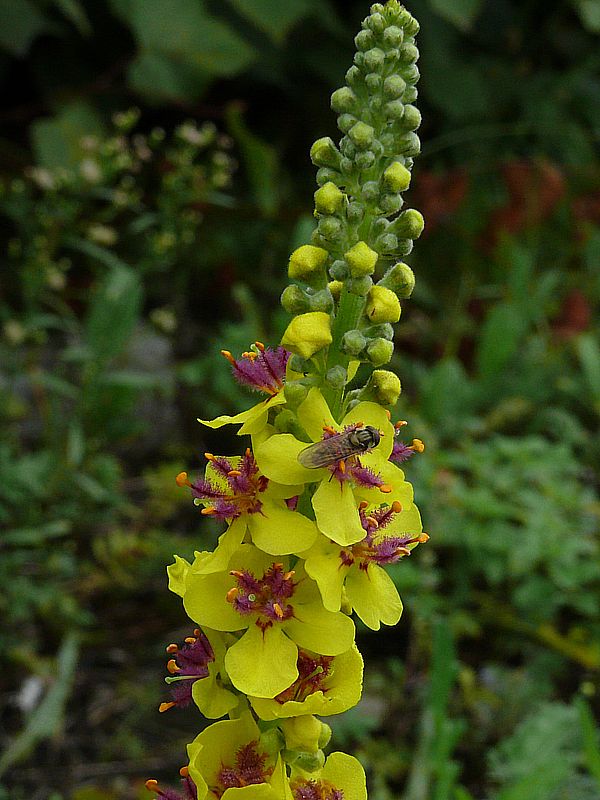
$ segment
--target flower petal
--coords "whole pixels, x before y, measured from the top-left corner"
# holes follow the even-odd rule
[[[312,546],[318,534],[316,524],[298,512],[289,510],[287,507],[264,501],[261,513],[248,516],[248,527],[252,536],[253,542],[258,548],[272,555],[290,554],[303,551]]]
[[[223,415],[219,416],[213,420],[203,420],[198,417],[198,422],[212,429],[216,429],[228,424],[243,424],[243,428],[238,431],[238,435],[253,433],[257,433],[266,423],[269,409],[274,406],[285,403],[285,397],[282,391],[276,395],[270,397],[262,401],[249,409],[232,416],[228,415]]]
[[[314,387],[310,389],[306,398],[301,404],[298,409],[297,415],[300,423],[313,442],[321,441],[323,434],[323,426],[330,426],[338,429],[339,427],[319,389]]]
[[[392,626],[398,623],[402,613],[403,606],[394,583],[388,574],[380,567],[374,564],[369,564],[367,571],[356,568],[352,569],[346,580],[346,596],[359,618],[372,630],[379,630],[381,623]]]
[[[295,644],[285,634],[280,626],[276,625],[263,631],[253,623],[238,642],[229,648],[225,657],[225,667],[233,684],[238,690],[247,695],[271,698],[278,694],[295,681],[298,676],[297,663],[298,650]]]
[[[320,539],[316,546],[304,555],[305,559],[305,569],[308,575],[317,583],[322,598],[323,604],[327,610],[335,612],[340,610],[343,585],[349,568],[340,561],[340,546],[327,542],[322,543]]]
[[[202,714],[209,719],[218,719],[233,710],[239,704],[239,697],[232,692],[219,685],[216,679],[217,666],[213,663],[208,664],[209,676],[199,680],[194,681],[192,688],[192,697]]]
[[[367,800],[367,793],[365,772],[361,764],[356,758],[341,752],[335,752],[330,754],[319,776],[331,783],[343,793],[344,800]]]
[[[248,625],[250,620],[241,616],[226,599],[227,592],[235,585],[234,579],[226,572],[216,572],[209,574],[200,574],[190,573],[186,585],[186,591],[183,599],[186,612],[198,624],[220,631],[235,631],[245,629]]]
[[[226,570],[232,556],[241,544],[245,535],[247,527],[247,519],[245,515],[234,520],[229,527],[218,539],[219,544],[215,550],[211,552],[204,551],[198,555],[193,563],[192,567],[193,573],[204,574]]]
[[[175,562],[167,567],[168,581],[168,586],[169,590],[178,595],[183,597],[185,590],[185,584],[186,578],[191,566],[186,560],[175,554]]]
[[[277,434],[272,436],[257,447],[255,451],[255,455],[260,471],[269,478],[281,484],[293,485],[319,481],[323,475],[323,470],[306,469],[298,462],[298,454],[307,447],[306,443],[300,441],[290,434]]]
[[[350,649],[354,641],[355,627],[353,621],[347,616],[340,612],[335,613],[325,609],[320,601],[303,605],[294,605],[295,617],[285,622],[285,629],[288,634],[299,646],[322,655],[338,655]],[[284,689],[294,681],[289,681]]]
[[[201,732],[188,746],[190,775],[196,786],[207,785],[213,786],[218,785],[218,774],[224,764],[234,764],[237,752],[240,748],[259,737],[259,731],[250,713],[246,712],[237,719],[220,721],[212,724]],[[198,797],[204,796],[200,791]]]
[[[321,482],[312,498],[312,503],[319,530],[329,538],[341,545],[350,545],[363,539],[366,534],[361,524],[357,508],[358,504],[349,483],[340,484],[336,479],[329,479]]]
[[[378,429],[382,435],[379,443],[373,452],[378,453],[383,459],[387,460],[392,452],[395,432],[394,428],[389,419],[384,408],[376,403],[368,401],[363,401],[356,405],[351,411],[347,413],[342,421],[343,426],[361,421],[365,425],[370,425]]]

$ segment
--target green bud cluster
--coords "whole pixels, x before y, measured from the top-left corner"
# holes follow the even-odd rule
[[[289,277],[294,282],[283,291],[282,304],[290,314],[330,313],[332,341],[322,358],[316,353],[311,372],[317,371],[328,401],[340,413],[344,386],[339,387],[350,359],[362,361],[376,368],[389,363],[393,353],[393,324],[400,319],[400,300],[409,297],[414,287],[414,273],[403,261],[424,229],[423,217],[416,209],[403,210],[403,193],[409,188],[414,157],[421,151],[417,132],[422,118],[415,104],[419,76],[415,38],[420,25],[397,0],[390,0],[386,3],[375,3],[355,39],[357,51],[343,86],[335,91],[330,99],[342,137],[337,145],[329,136],[318,139],[311,148],[310,157],[318,169],[315,202],[316,227],[310,244],[298,249],[290,259]]]

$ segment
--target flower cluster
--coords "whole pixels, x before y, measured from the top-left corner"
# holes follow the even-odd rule
[[[224,349],[236,381],[265,396],[241,414],[199,421],[214,429],[230,423],[251,439],[240,456],[205,454],[204,474],[191,478],[184,471],[177,476],[178,485],[188,490],[201,515],[218,521],[223,530],[214,549],[196,553],[192,562],[178,556],[168,569],[170,589],[181,597],[186,613],[198,627],[182,646],[167,646],[170,698],[160,705],[161,712],[193,703],[212,721],[188,747],[189,764],[182,771],[183,800],[229,800],[242,794],[250,800],[366,800],[366,775],[357,760],[343,753],[323,754],[332,731],[316,717],[342,713],[356,704],[361,697],[363,662],[355,643],[353,613],[372,630],[399,622],[403,602],[386,568],[411,554],[416,545],[426,542],[412,489],[399,465],[424,448],[420,439],[404,445],[397,437],[405,422],[392,423],[391,409],[398,399],[401,384],[393,372],[377,368],[391,360],[394,323],[400,318],[400,298],[409,297],[415,280],[409,267],[397,260],[408,254],[423,225],[418,211],[400,211],[418,143],[419,114],[413,104],[417,77],[415,37],[419,25],[397,0],[374,4],[356,39],[358,51],[345,86],[331,97],[343,136],[338,148],[329,138],[317,141],[310,152],[319,169],[315,205],[318,224],[312,241],[292,253],[282,304],[293,316],[279,346],[271,348],[258,341],[238,359]],[[150,779],[148,788],[168,800],[181,796]]]

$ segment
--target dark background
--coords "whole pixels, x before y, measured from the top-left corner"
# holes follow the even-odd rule
[[[191,632],[179,600],[166,591],[164,564],[212,545],[217,533],[173,483],[179,470],[200,470],[204,450],[234,454],[240,446],[230,431],[203,430],[194,419],[242,409],[253,399],[233,384],[219,348],[240,352],[257,338],[275,344],[287,321],[278,305],[290,250],[310,237],[314,172],[307,153],[316,137],[337,134],[327,100],[352,62],[352,39],[369,7],[358,0],[0,0],[0,75],[5,103],[0,115],[0,233],[5,254],[0,286],[0,592],[2,675],[0,699],[0,797],[15,800],[120,800],[146,797],[145,777],[175,783],[188,743],[204,724],[195,709],[161,715],[164,645]],[[427,229],[409,259],[418,281],[398,328],[394,366],[405,387],[394,418],[408,418],[407,440],[418,435],[428,448],[406,466],[431,541],[391,571],[406,604],[400,626],[358,636],[366,661],[365,694],[359,707],[331,722],[335,747],[356,754],[366,766],[372,800],[596,800],[600,795],[600,753],[595,716],[598,710],[600,567],[598,548],[600,213],[600,5],[597,1],[415,0],[408,8],[420,20],[422,151],[407,202],[424,213]]]

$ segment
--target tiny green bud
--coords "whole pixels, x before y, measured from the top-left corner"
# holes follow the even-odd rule
[[[302,374],[307,373],[310,369],[310,361],[301,357],[297,354],[293,354],[290,358],[288,362],[289,367],[291,371]]]
[[[394,340],[394,329],[391,323],[384,323],[372,325],[362,331],[365,336],[370,339],[373,338],[384,338],[390,341]]]
[[[382,14],[378,12],[379,13],[373,13],[366,19],[366,23],[369,29],[375,33],[381,33],[385,28],[385,19]]]
[[[396,253],[399,257],[403,257],[411,253],[414,247],[414,242],[410,239],[399,239],[398,247]]]
[[[392,291],[380,285],[374,285],[369,292],[365,309],[365,315],[372,323],[396,323],[400,319],[401,311],[400,303],[396,294]]]
[[[343,157],[341,161],[341,169],[343,174],[347,175],[351,174],[354,170],[354,165],[353,160],[349,158]]]
[[[386,233],[376,239],[374,246],[378,253],[382,254],[386,253],[394,253],[398,245],[398,238],[392,233]]]
[[[340,154],[336,146],[330,137],[322,137],[313,144],[310,151],[310,157],[314,165],[318,166],[338,168],[340,160]]]
[[[331,739],[332,735],[332,728],[327,724],[321,721],[322,728],[318,743],[320,749],[325,748],[329,743]]]
[[[400,74],[408,84],[416,84],[420,77],[420,73],[418,67],[414,64],[408,64],[403,66],[400,70]]]
[[[418,96],[418,89],[414,86],[408,86],[405,91],[402,97],[403,102],[408,103],[414,103]]]
[[[360,85],[362,78],[362,74],[360,70],[356,65],[352,65],[347,71],[345,77],[346,81],[350,87]]]
[[[321,311],[329,313],[333,310],[333,298],[328,288],[325,288],[314,293],[313,295],[309,296],[310,310],[313,311]]]
[[[371,5],[370,10],[370,14],[383,13],[385,9],[384,5],[381,3],[375,3]]]
[[[343,281],[347,278],[349,274],[349,270],[347,262],[340,259],[334,261],[329,270],[329,273],[332,279],[339,281]]]
[[[410,36],[416,36],[420,29],[419,23],[411,14],[407,12],[407,16],[406,21],[404,26],[406,35],[407,34]]]
[[[340,143],[340,149],[343,155],[348,159],[353,159],[356,154],[356,148],[350,137],[346,135],[342,139]]]
[[[367,150],[357,154],[354,160],[355,164],[359,169],[364,170],[368,169],[373,166],[376,160],[375,153],[371,150]]]
[[[308,359],[332,342],[330,315],[324,312],[310,312],[296,316],[289,324],[281,340],[281,344],[293,353],[300,355],[303,359]]]
[[[299,381],[287,381],[285,385],[284,392],[286,403],[291,409],[296,409],[305,399],[308,393],[308,387]]]
[[[344,285],[342,281],[335,280],[328,283],[328,287],[335,301],[339,301],[340,296]]]
[[[335,240],[339,238],[343,232],[343,227],[341,222],[337,217],[331,216],[324,216],[319,220],[318,227],[318,232],[325,240]]]
[[[387,406],[391,406],[395,405],[401,392],[401,383],[397,375],[387,370],[374,370],[371,375],[367,384],[361,393],[361,399],[366,400],[373,400],[381,405]]]
[[[385,171],[383,176],[385,187],[394,192],[402,192],[407,190],[410,184],[411,178],[411,174],[407,168],[402,164],[396,161],[391,164]]]
[[[385,61],[385,55],[384,51],[377,47],[374,47],[364,53],[364,67],[370,72],[379,72],[383,69]]]
[[[318,213],[331,215],[334,214],[340,210],[342,206],[344,196],[340,189],[332,182],[328,182],[314,193],[315,207]]]
[[[421,123],[422,119],[420,111],[413,105],[408,104],[404,106],[404,115],[402,119],[402,127],[407,130],[414,130],[418,129]]]
[[[381,216],[375,218],[372,223],[371,230],[374,235],[378,236],[387,231],[391,224],[389,220],[385,216]]]
[[[290,279],[310,283],[314,282],[315,278],[321,277],[324,273],[324,269],[328,259],[329,255],[325,249],[311,245],[302,245],[293,252],[289,259],[288,272]]]
[[[407,63],[412,63],[416,62],[419,57],[419,53],[418,49],[414,44],[410,43],[405,43],[400,50],[400,58],[402,62]]]
[[[374,46],[375,40],[372,31],[368,30],[361,30],[356,36],[354,41],[356,46],[358,50],[362,51],[366,51]]]
[[[291,429],[298,424],[296,416],[290,409],[284,409],[278,413],[275,419],[274,424],[278,432],[283,433],[291,432]]]
[[[403,29],[393,25],[390,26],[384,31],[383,36],[384,43],[389,47],[397,48],[402,44],[404,36]]]
[[[370,113],[374,115],[378,115],[383,105],[383,101],[381,97],[377,94],[369,98],[367,105]]]
[[[391,99],[398,99],[402,98],[407,86],[405,81],[397,74],[393,74],[385,79],[383,87],[384,94]]]
[[[393,214],[400,210],[404,202],[401,194],[397,194],[389,193],[380,198],[379,204],[382,211],[386,214]]]
[[[362,277],[350,278],[346,283],[346,287],[348,291],[355,295],[363,297],[367,295],[373,284],[372,278],[369,276],[360,276]]]
[[[399,237],[413,239],[419,238],[424,228],[424,220],[422,215],[418,210],[412,209],[408,209],[400,214],[399,216],[392,224],[394,231]]]
[[[364,241],[360,241],[344,254],[344,257],[349,266],[352,277],[359,277],[373,274],[378,258],[378,254],[370,248]]]
[[[337,185],[343,184],[344,180],[339,171],[326,167],[322,167],[317,170],[316,179],[319,186],[325,185],[326,183],[331,182]]]
[[[325,376],[325,380],[329,387],[335,390],[341,389],[345,386],[347,379],[347,372],[340,364],[328,370]]]
[[[377,201],[379,197],[380,191],[379,183],[376,181],[368,181],[363,184],[362,191],[363,197],[366,201],[371,202]]]
[[[277,726],[265,731],[260,734],[259,742],[260,752],[268,754],[272,760],[276,760],[285,743],[284,735]]]
[[[281,298],[281,303],[286,312],[292,314],[297,314],[305,312],[310,309],[310,303],[304,291],[298,286],[294,284],[286,287],[283,292]]]
[[[406,263],[400,262],[390,268],[378,284],[379,286],[383,286],[395,292],[401,298],[406,298],[410,297],[414,289],[415,283],[415,278],[413,270]]]
[[[334,91],[331,97],[331,108],[338,113],[346,113],[352,111],[356,104],[357,99],[353,90],[348,85]]]
[[[399,154],[403,154],[405,156],[414,156],[420,154],[420,139],[413,131],[405,134],[397,140],[397,149]]]
[[[363,122],[359,121],[348,131],[348,135],[356,147],[362,150],[366,150],[373,142],[375,132],[373,127]]]
[[[346,331],[342,339],[342,349],[347,355],[358,356],[363,351],[367,344],[367,341],[365,337],[358,329]]]
[[[383,112],[388,120],[401,120],[403,117],[405,112],[405,108],[404,104],[399,98],[386,103],[383,107]]]
[[[363,204],[355,201],[349,204],[346,209],[346,217],[349,223],[356,225],[363,221],[365,212],[365,208]]]
[[[377,338],[370,341],[367,347],[367,357],[371,364],[376,367],[387,363],[390,361],[393,354],[394,346],[392,342],[382,338]]]
[[[373,72],[366,75],[365,79],[365,83],[369,91],[372,92],[379,91],[382,85],[383,81],[382,77],[377,73]]]

